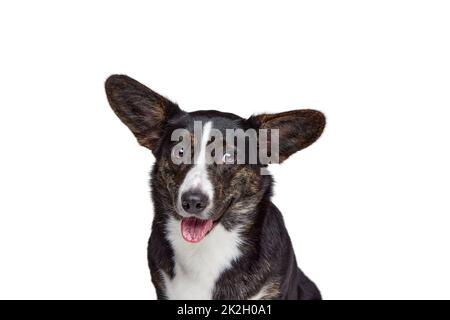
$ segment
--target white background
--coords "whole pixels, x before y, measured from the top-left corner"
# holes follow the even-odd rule
[[[189,111],[205,108],[233,112],[245,117],[257,112],[275,112],[307,107],[323,110],[329,123],[320,141],[272,170],[277,181],[274,201],[284,214],[301,268],[319,285],[325,299],[450,298],[449,122],[450,118],[450,9],[448,1],[224,1],[107,1],[2,1],[0,9],[0,298],[155,298],[146,261],[146,248],[152,217],[152,205],[149,197],[148,174],[154,159],[149,151],[139,146],[127,128],[117,119],[106,102],[103,85],[108,74],[126,73],[172,99]]]

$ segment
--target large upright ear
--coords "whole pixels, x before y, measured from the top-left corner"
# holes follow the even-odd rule
[[[279,161],[280,163],[296,152],[307,147],[316,141],[323,132],[326,122],[324,114],[315,110],[305,109],[303,110],[296,110],[274,114],[264,114],[253,116],[248,120],[253,127],[259,129],[279,129]],[[270,150],[270,132],[268,135],[268,150]]]
[[[123,75],[112,75],[106,80],[105,87],[108,100],[112,108],[116,114],[121,120],[133,133],[136,137],[139,143],[153,151],[157,148],[160,139],[165,125],[170,118],[181,111],[178,106],[130,77]]]

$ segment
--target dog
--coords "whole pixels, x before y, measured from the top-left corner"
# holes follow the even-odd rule
[[[212,142],[212,132],[223,133],[228,130],[254,130],[259,137],[264,129],[278,134],[278,142],[266,136],[266,146],[258,145],[258,150],[268,149],[271,143],[278,146],[277,155],[279,164],[296,152],[310,145],[320,137],[325,127],[325,116],[320,111],[305,109],[272,114],[255,115],[245,119],[233,114],[210,110],[205,111],[185,112],[178,105],[126,75],[112,75],[105,82],[106,93],[110,106],[123,123],[130,129],[141,145],[151,150],[156,160],[151,172],[151,193],[154,206],[154,217],[148,247],[148,261],[152,280],[158,299],[268,299],[321,300],[321,293],[315,284],[298,268],[293,248],[280,211],[271,201],[273,179],[266,169],[269,163],[262,163],[260,157],[252,163],[248,162],[249,150],[244,151],[244,162],[237,162],[235,140],[230,143],[213,136],[217,146],[224,145],[231,151],[220,154],[216,150],[209,155],[217,161],[211,163],[206,161],[209,146]],[[181,136],[186,138],[185,145],[180,147]],[[183,133],[177,138],[172,138],[177,130]],[[192,164],[185,160],[190,156],[195,159]],[[190,144],[194,146],[194,151],[188,148]],[[245,147],[249,147],[248,138]]]

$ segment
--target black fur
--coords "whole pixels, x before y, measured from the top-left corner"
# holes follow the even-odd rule
[[[192,131],[193,120],[208,121],[213,120],[214,128],[223,131],[228,128],[239,129],[259,128],[280,129],[280,162],[297,151],[313,143],[321,134],[325,125],[325,119],[322,113],[312,110],[299,110],[276,114],[254,116],[249,119],[244,119],[236,115],[211,110],[188,113],[181,110],[178,106],[130,78],[125,76],[111,76],[106,83],[106,90],[110,104],[121,120],[131,129],[141,144],[151,149],[157,159],[151,174],[151,187],[155,213],[148,248],[148,259],[153,282],[159,299],[166,299],[161,270],[171,277],[174,276],[173,250],[164,233],[164,227],[170,217],[180,220],[176,207],[178,189],[191,165],[185,164],[175,164],[169,159],[174,142],[170,140],[171,132],[177,128],[185,128]],[[271,201],[273,179],[270,175],[260,175],[260,169],[266,165],[258,164],[208,165],[208,175],[213,182],[215,203],[214,212],[225,212],[214,223],[221,223],[228,231],[237,226],[243,226],[242,237],[245,246],[241,246],[242,255],[226,270],[220,276],[216,283],[213,295],[213,299],[246,299],[254,295],[266,286],[265,299],[321,299],[320,292],[313,282],[308,279],[298,267],[292,245],[280,212]]]

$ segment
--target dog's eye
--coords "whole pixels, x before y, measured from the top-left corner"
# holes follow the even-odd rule
[[[184,154],[184,148],[180,147],[182,148],[176,149],[174,149],[174,153],[175,157],[179,159],[183,158]]]
[[[229,153],[225,153],[222,158],[222,163],[226,164],[230,164],[234,163],[234,160],[231,154]]]

